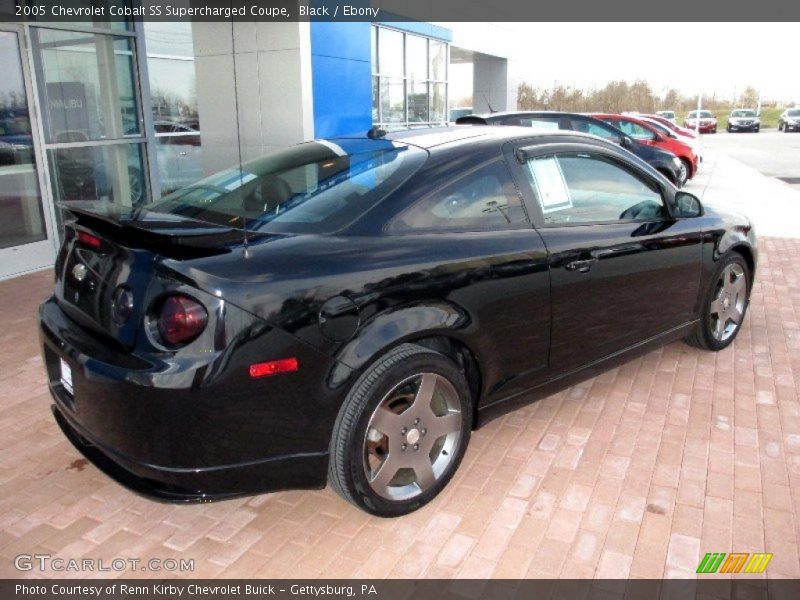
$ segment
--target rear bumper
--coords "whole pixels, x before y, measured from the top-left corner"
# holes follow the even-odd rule
[[[170,501],[198,501],[286,489],[319,488],[326,484],[329,439],[344,394],[327,383],[333,361],[282,331],[259,324],[250,341],[245,339],[203,362],[186,364],[163,357],[141,357],[117,351],[83,331],[66,316],[52,298],[40,307],[40,338],[56,420],[70,441],[92,462],[111,477],[139,493]],[[299,372],[258,379],[248,378],[248,365],[259,360],[269,360],[285,356],[297,356],[300,366]],[[67,392],[61,383],[61,359],[71,368],[74,395]]]
[[[130,490],[153,499],[168,502],[201,502],[225,499],[243,495],[276,491],[284,489],[316,489],[324,487],[325,481],[312,473],[326,473],[328,458],[327,453],[279,458],[248,464],[228,465],[216,468],[178,469],[161,467],[138,462],[94,442],[87,436],[91,435],[80,427],[58,403],[58,395],[51,386],[51,392],[57,403],[50,407],[57,423],[65,435],[78,451],[108,476]]]

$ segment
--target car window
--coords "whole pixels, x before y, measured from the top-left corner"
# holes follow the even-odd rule
[[[620,119],[619,121],[607,121],[621,130],[632,138],[642,140],[653,140],[655,136],[652,131],[637,123]]]
[[[616,143],[621,143],[621,134],[613,128],[613,124],[609,127],[603,126],[603,124],[599,122],[572,118],[572,128],[577,131],[598,136]]]
[[[335,144],[328,142],[309,142],[271,153],[237,167],[221,171],[169,194],[148,207],[148,212],[176,214],[229,227],[267,232],[324,234],[337,231],[349,224],[381,201],[425,162],[428,154],[422,149],[386,140],[341,139]],[[180,140],[186,136],[176,136]]]
[[[644,180],[626,170],[611,159],[599,154],[569,153],[533,158],[526,163],[526,173],[539,201],[546,224],[553,225],[653,220],[666,217],[667,213],[660,193]]]
[[[390,226],[389,231],[394,232],[418,230],[489,230],[513,228],[527,225],[527,219],[520,198],[515,189],[505,164],[501,161],[496,161],[479,168],[454,182],[427,196],[400,214]]]

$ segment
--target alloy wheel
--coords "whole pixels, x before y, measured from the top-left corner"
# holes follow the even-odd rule
[[[730,338],[736,331],[740,325],[744,312],[747,294],[747,278],[743,267],[736,263],[731,263],[724,268],[717,282],[714,298],[710,304],[710,313],[711,331],[714,338],[721,342]]]
[[[363,452],[364,470],[368,481],[374,492],[384,498],[397,501],[410,499],[430,489],[448,470],[456,455],[461,435],[462,415],[457,391],[447,378],[434,373],[426,372],[404,379],[387,393],[371,416],[366,431]]]

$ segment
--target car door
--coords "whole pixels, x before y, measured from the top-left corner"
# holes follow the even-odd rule
[[[668,205],[674,190],[620,153],[604,146],[566,143],[521,148],[516,153],[515,175],[530,207],[530,212],[547,248],[551,277],[552,324],[549,362],[551,371],[568,371],[615,353],[691,321],[696,313],[701,269],[701,236],[691,221],[673,218]]]

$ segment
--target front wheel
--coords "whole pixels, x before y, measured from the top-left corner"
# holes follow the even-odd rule
[[[695,330],[685,340],[688,344],[708,350],[719,351],[731,344],[740,330],[749,301],[749,295],[751,286],[749,269],[742,256],[735,252],[728,255],[720,262],[704,301],[700,320]]]
[[[460,369],[444,355],[418,345],[404,344],[387,353],[367,369],[353,386],[338,415],[330,445],[329,482],[342,497],[371,514],[386,517],[401,516],[424,506],[442,490],[455,472],[466,450],[471,430],[472,400],[466,380]]]

